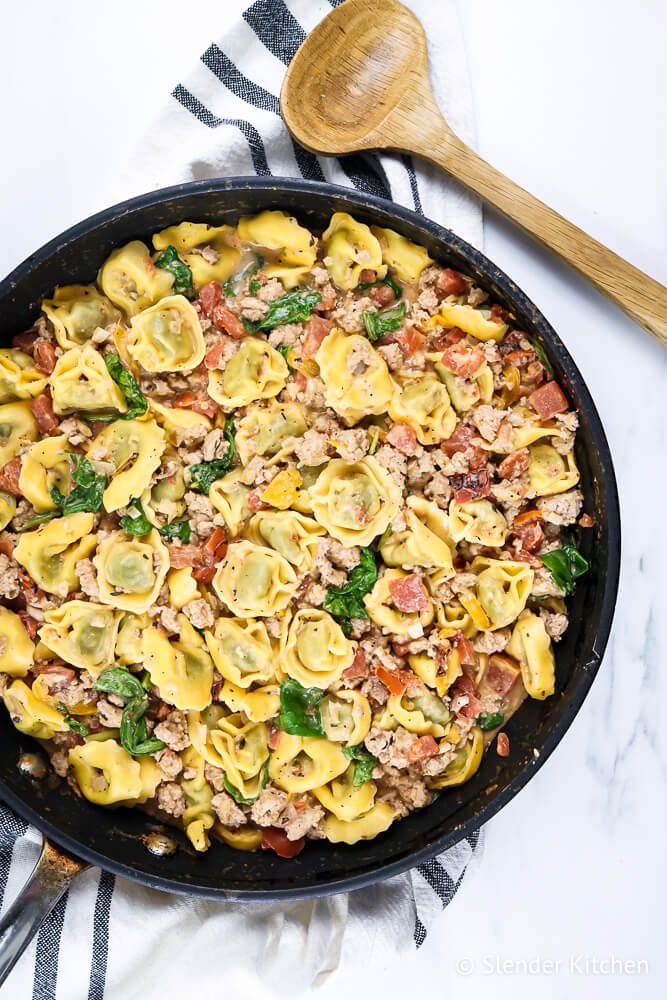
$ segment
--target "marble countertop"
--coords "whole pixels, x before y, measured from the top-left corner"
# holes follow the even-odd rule
[[[495,997],[624,997],[630,992],[651,998],[666,995],[667,971],[664,937],[667,891],[667,854],[663,845],[666,814],[667,706],[667,546],[661,524],[666,496],[664,396],[667,391],[667,352],[548,254],[490,212],[486,216],[486,252],[523,287],[557,329],[581,369],[599,409],[616,464],[623,520],[623,561],[617,614],[607,655],[587,701],[555,753],[520,795],[486,826],[484,854],[422,948],[378,969],[369,955],[368,983],[350,983],[343,968],[317,991],[324,1000],[368,986],[390,999],[424,988],[465,1000],[488,987]],[[630,8],[620,0],[562,0],[557,4],[468,0],[461,3],[474,90],[479,150],[493,164],[590,233],[658,279],[667,284],[667,119],[664,112],[664,53],[667,46],[667,8],[662,0],[646,0]],[[169,92],[180,67],[189,67],[207,42],[221,14],[218,0],[201,0],[172,28],[183,6],[171,0],[151,5],[119,0],[112,5],[72,0],[66,4],[13,5],[3,12],[0,59],[4,144],[0,167],[3,230],[0,271],[5,273],[49,237],[112,200],[114,171]],[[225,0],[226,18],[242,8],[239,0]]]

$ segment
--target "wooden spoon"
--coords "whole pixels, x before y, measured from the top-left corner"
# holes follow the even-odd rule
[[[439,110],[430,85],[425,34],[420,21],[397,0],[346,0],[318,25],[299,48],[288,69],[281,92],[281,107],[288,129],[304,147],[320,154],[339,155],[374,149],[406,150],[434,163],[482,197],[557,254],[667,347],[667,289],[556,213],[483,160],[453,133]]]

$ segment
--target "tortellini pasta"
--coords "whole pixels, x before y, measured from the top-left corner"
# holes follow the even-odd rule
[[[383,262],[380,243],[367,225],[361,223],[345,212],[337,212],[332,215],[329,226],[322,236],[325,247],[325,255],[324,262],[335,285],[342,290],[353,290],[359,283],[361,271],[367,269],[375,271],[379,278],[386,274],[386,266]]]
[[[95,412],[114,410],[121,414],[127,412],[127,404],[121,391],[110,375],[102,356],[90,343],[80,347],[74,347],[70,349],[59,358],[50,379],[54,412],[61,415],[82,411]]]
[[[113,532],[105,537],[99,545],[93,561],[96,570],[100,601],[113,607],[138,614],[146,611],[155,603],[169,568],[169,554],[157,531],[153,529],[149,534],[140,538],[126,536],[122,531]]]
[[[377,536],[382,535],[397,513],[401,498],[400,490],[391,476],[374,458],[369,456],[356,463],[347,463],[342,460],[331,460],[323,470],[309,492],[315,519],[324,527],[333,538],[345,545],[367,546]]]
[[[378,240],[381,248],[383,262],[388,266],[398,279],[410,284],[416,284],[423,270],[434,263],[426,250],[393,230],[372,225],[371,231]]]
[[[65,435],[49,436],[35,443],[24,453],[19,480],[19,488],[38,513],[56,509],[56,505],[51,495],[51,488],[56,487],[64,496],[68,495],[71,489],[71,481],[70,462],[68,457],[69,445]]]
[[[208,393],[224,410],[229,411],[261,399],[266,399],[276,396],[283,389],[288,376],[288,366],[282,355],[265,341],[249,335],[243,340],[239,349],[232,357],[222,371],[216,369],[209,372],[208,385]]]
[[[17,505],[15,497],[11,494],[0,491],[0,531],[4,530],[14,517]]]
[[[247,505],[247,501],[252,489],[241,481],[242,471],[237,469],[228,473],[213,484],[209,492],[209,499],[216,510],[220,513],[227,528],[233,537],[239,534],[243,523],[250,515],[250,511]]]
[[[456,751],[452,760],[443,773],[434,779],[433,787],[439,789],[456,786],[464,783],[472,778],[479,768],[482,760],[484,745],[483,734],[476,725],[471,731],[463,747]]]
[[[47,593],[64,597],[78,587],[77,563],[91,554],[96,545],[96,537],[94,533],[94,517],[92,513],[81,512],[57,518],[21,535],[14,551],[15,560],[25,568],[38,586]]]
[[[142,638],[144,632],[150,623],[149,615],[145,614],[121,613],[119,617],[119,622],[115,645],[115,658],[120,665],[127,666],[140,663],[143,657]]]
[[[346,638],[341,628],[327,612],[319,609],[300,609],[294,616],[281,637],[280,662],[285,673],[306,687],[312,686],[325,689],[337,682],[345,669],[350,666],[354,657],[354,647]]]
[[[477,499],[460,504],[454,499],[450,502],[449,513],[449,528],[453,541],[457,543],[464,540],[470,543],[491,547],[502,547],[509,532],[506,520],[502,513],[498,510],[486,499]]]
[[[489,628],[493,630],[505,627],[515,620],[524,608],[533,585],[534,571],[525,563],[479,557],[473,562],[473,569],[478,571],[476,586],[477,597],[490,622]]]
[[[33,663],[34,644],[28,635],[20,617],[12,611],[0,605],[0,673],[16,677],[25,677]]]
[[[94,676],[113,664],[119,623],[119,617],[114,610],[104,605],[78,600],[72,600],[63,604],[58,608],[45,612],[44,624],[38,632],[41,642],[66,662],[87,670]]]
[[[394,604],[390,589],[390,585],[393,581],[400,580],[408,575],[399,569],[387,569],[377,581],[371,592],[363,598],[364,604],[369,617],[385,631],[395,635],[405,635],[416,638],[422,634],[424,629],[434,620],[434,607],[431,600],[427,599],[426,607],[421,610],[413,612],[400,611]]]
[[[24,445],[37,439],[38,435],[37,425],[29,404],[25,402],[20,402],[0,405],[0,467],[3,466],[16,456]]]
[[[68,726],[63,713],[35,696],[30,688],[21,679],[15,679],[5,690],[2,696],[11,719],[15,727],[24,734],[39,739],[47,740],[53,738],[54,734],[68,731]]]
[[[72,748],[69,752],[69,760],[83,795],[90,801],[98,805],[126,805],[142,803],[153,796],[161,778],[161,773],[155,761],[149,757],[135,759],[114,740],[105,740],[99,742],[93,741]]]
[[[501,341],[508,329],[507,323],[491,316],[491,310],[445,301],[440,304],[438,315],[434,318],[440,326],[447,328],[456,327],[477,339],[483,341],[491,340],[496,341]]]
[[[228,707],[232,713],[244,713],[248,719],[254,722],[264,722],[273,718],[278,714],[280,701],[278,684],[270,684],[262,685],[252,690],[246,689],[233,684],[230,680],[225,680],[222,686],[219,697],[220,702]]]
[[[314,519],[293,511],[287,511],[262,511],[252,516],[247,529],[247,537],[257,544],[270,547],[281,554],[295,567],[303,573],[312,566],[319,540],[325,531]]]
[[[436,362],[435,367],[438,374],[444,381],[453,409],[460,414],[467,412],[479,403],[489,403],[493,395],[494,383],[492,370],[488,364],[484,363],[472,378],[463,378],[450,371],[443,363]]]
[[[560,455],[552,445],[541,443],[529,447],[530,459],[528,474],[532,488],[537,496],[543,496],[557,494],[567,491],[577,484],[579,480],[579,473],[575,463],[573,452],[569,452],[566,456]]]
[[[4,403],[14,400],[31,398],[42,392],[46,386],[47,380],[46,376],[35,368],[29,355],[19,350],[2,348],[0,352],[0,403]]]
[[[386,411],[395,389],[385,361],[364,337],[356,334],[346,335],[339,329],[333,329],[324,339],[316,354],[316,359],[324,386],[325,402],[348,423],[353,424],[370,414],[380,414]]]
[[[238,225],[238,235],[240,239],[262,249],[270,251],[271,263],[265,264],[262,269],[267,277],[280,279],[287,289],[294,287],[309,270],[315,262],[317,251],[317,242],[314,236],[293,217],[279,210],[267,210],[255,216],[241,218]]]
[[[439,738],[445,735],[446,727],[452,716],[440,698],[432,692],[425,691],[420,695],[391,695],[378,722],[381,728],[394,729],[400,725],[409,732],[419,735],[430,735]]]
[[[210,693],[213,676],[213,663],[202,639],[185,616],[179,616],[180,636],[172,642],[154,627],[149,627],[143,632],[142,641],[143,663],[151,678],[152,683],[158,688],[162,699],[182,710],[203,710],[210,702]]]
[[[245,689],[254,684],[265,684],[271,680],[275,674],[274,653],[265,625],[259,621],[228,618],[218,618],[214,630],[205,632],[206,642],[216,668],[223,677],[237,686]]]
[[[220,599],[233,614],[242,618],[269,617],[283,611],[289,603],[296,589],[296,573],[288,561],[273,549],[244,540],[230,545],[226,556],[219,566],[213,581],[213,588]]]
[[[238,422],[236,436],[236,445],[241,462],[246,465],[253,456],[274,456],[283,451],[290,439],[301,436],[307,428],[303,407],[296,403],[279,403],[272,399],[265,405],[252,405],[248,407],[245,414]]]
[[[202,363],[205,352],[205,342],[198,315],[193,305],[181,294],[165,297],[154,305],[133,316],[127,341],[127,350],[130,356],[147,371],[155,373],[172,372],[189,372]]]
[[[267,743],[267,728],[265,723],[248,721],[243,714],[220,715],[217,721],[217,725],[207,728],[205,741],[198,745],[198,741],[204,732],[201,726],[193,731],[193,742],[207,762],[224,770],[228,780],[243,798],[252,800],[257,797],[268,777],[265,767],[269,758],[269,751]]]
[[[158,467],[166,445],[164,432],[152,419],[114,421],[102,430],[88,447],[88,455],[91,460],[109,462],[115,471],[103,494],[103,503],[106,510],[112,512],[128,505],[132,498],[141,496],[150,484],[153,474]]]
[[[412,428],[421,444],[430,445],[438,443],[450,437],[456,424],[456,414],[451,405],[447,389],[434,375],[426,375],[415,381],[405,382],[401,385],[397,385],[387,410],[394,421],[406,424]]]
[[[354,766],[350,766],[342,775],[334,779],[326,785],[313,789],[313,794],[327,810],[331,814],[341,821],[349,822],[368,812],[374,803],[376,787],[372,781],[368,781],[360,786],[354,786],[353,781]]]
[[[98,282],[103,292],[112,303],[120,308],[130,317],[147,308],[171,292],[173,277],[169,271],[155,266],[147,246],[140,241],[134,240],[123,247],[113,250],[103,265],[98,276]]]
[[[176,445],[181,443],[195,428],[199,429],[204,428],[209,431],[213,428],[209,418],[190,409],[170,407],[162,404],[152,398],[149,403],[150,410],[156,421],[163,429],[170,443]]]
[[[323,786],[346,771],[349,765],[349,760],[340,747],[326,739],[293,736],[283,732],[280,737],[279,745],[273,752],[269,761],[269,775],[274,784],[290,793],[299,794]]]
[[[333,815],[327,816],[324,823],[324,832],[327,839],[333,843],[344,843],[352,845],[362,840],[372,839],[389,829],[395,818],[394,810],[388,804],[383,802],[375,805],[363,815],[349,821],[344,821]]]
[[[60,347],[66,351],[74,347],[80,347],[90,340],[95,331],[100,328],[105,329],[120,320],[121,315],[118,309],[92,285],[69,285],[56,288],[52,299],[45,299],[42,304],[42,310],[53,326],[56,339]]]
[[[179,782],[184,795],[186,804],[182,819],[187,836],[195,850],[202,853],[210,847],[209,832],[215,824],[215,814],[212,804],[213,792],[205,776],[206,761],[197,748],[193,739],[193,746],[187,748],[183,755],[183,776]]]
[[[516,622],[506,651],[520,662],[523,682],[529,697],[542,700],[552,695],[555,689],[555,660],[552,645],[541,617],[526,610]]]
[[[410,567],[417,566],[442,570],[441,579],[455,575],[452,560],[452,541],[449,522],[446,514],[433,502],[417,497],[408,497],[405,515],[405,529],[398,531],[392,531],[380,546],[383,560],[388,567]]]
[[[326,694],[320,703],[320,711],[322,726],[327,738],[333,742],[342,742],[349,747],[361,744],[369,732],[371,723],[371,708],[368,700],[359,690],[351,689],[342,689]]]
[[[238,268],[241,258],[239,250],[233,245],[234,231],[230,225],[212,226],[205,223],[184,222],[179,225],[170,227],[153,236],[152,241],[156,250],[161,251],[172,245],[192,271],[193,285],[198,289],[203,285],[213,281],[223,282]],[[200,252],[203,247],[207,248],[205,252]]]

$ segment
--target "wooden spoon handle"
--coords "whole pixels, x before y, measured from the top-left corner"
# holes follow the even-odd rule
[[[513,182],[481,158],[447,129],[437,143],[414,152],[435,163],[482,197],[563,259],[665,346],[667,346],[667,288],[610,250]]]

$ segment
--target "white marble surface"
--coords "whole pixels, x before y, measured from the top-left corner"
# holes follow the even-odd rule
[[[611,646],[589,698],[556,753],[525,790],[487,826],[484,857],[420,951],[377,969],[370,954],[367,984],[351,983],[343,968],[318,991],[322,999],[377,988],[389,999],[420,991],[467,998],[489,989],[496,998],[589,997],[664,996],[667,982],[664,935],[667,889],[665,849],[667,746],[667,675],[665,501],[665,396],[667,353],[548,255],[490,214],[487,218],[486,251],[542,308],[573,354],[598,404],[616,463],[623,517],[624,547],[620,597]],[[663,0],[567,0],[539,5],[526,0],[461,0],[475,96],[479,151],[502,170],[633,262],[667,284],[667,119],[664,112],[664,53],[667,46],[667,7]],[[0,45],[0,86],[4,142],[0,166],[2,221],[0,270],[4,273],[44,240],[113,199],[115,171],[176,80],[185,73],[220,22],[242,9],[239,0],[183,2],[93,4],[80,0],[57,5],[39,1],[5,6]],[[604,960],[642,961],[637,974],[617,966],[607,975]],[[168,984],[161,984],[155,996],[169,997]]]

